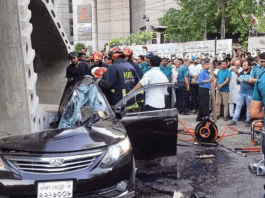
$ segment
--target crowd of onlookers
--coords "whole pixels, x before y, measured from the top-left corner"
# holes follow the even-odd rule
[[[190,115],[190,113],[197,113],[197,121],[210,120],[210,114],[214,109],[218,119],[223,116],[224,121],[232,120],[228,125],[235,125],[241,117],[245,117],[246,126],[250,126],[249,107],[253,92],[254,84],[259,77],[265,70],[265,54],[257,50],[257,55],[253,58],[249,52],[245,52],[241,49],[233,51],[233,55],[222,53],[222,60],[217,60],[217,57],[209,57],[208,53],[202,55],[198,57],[193,56],[189,59],[184,52],[183,57],[178,57],[173,60],[166,58],[154,59],[153,57],[159,57],[152,52],[148,52],[147,48],[144,47],[147,51],[146,55],[141,55],[137,57],[133,57],[133,52],[127,48],[128,56],[124,50],[123,55],[127,62],[131,64],[138,75],[139,81],[144,78],[146,73],[154,67],[159,67],[160,71],[165,75],[168,81],[174,83],[176,90],[177,108],[182,115]],[[79,61],[86,62],[89,66],[86,74],[95,75],[99,78],[102,78],[104,74],[110,66],[114,64],[113,53],[100,52],[96,52],[91,55],[89,59],[86,58],[86,53],[81,51],[78,55]],[[152,57],[153,58],[153,63],[160,65],[153,66],[151,62]],[[147,76],[151,78],[149,73]],[[243,116],[241,111],[243,108]],[[210,72],[212,69],[213,73]]]

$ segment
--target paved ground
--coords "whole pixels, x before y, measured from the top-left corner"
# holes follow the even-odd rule
[[[168,157],[158,158],[154,160],[144,161],[137,161],[136,163],[138,168],[136,182],[134,186],[136,193],[136,197],[169,197],[173,197],[175,191],[179,191],[186,197],[191,197],[191,195],[196,193],[201,198],[234,198],[241,197],[239,198],[263,197],[265,180],[265,176],[258,176],[251,172],[247,165],[250,163],[261,159],[261,154],[250,154],[246,157],[241,156],[227,149],[228,148],[233,149],[236,147],[251,146],[249,135],[236,135],[238,136],[228,137],[219,144],[225,146],[211,147],[200,146],[190,143],[185,143],[178,141],[179,146],[177,148],[177,155]],[[189,116],[180,116],[179,120],[184,120],[187,125],[194,128],[198,123],[194,121],[196,117],[194,114]],[[220,134],[228,122],[220,120],[216,123]],[[215,155],[215,158],[209,159],[197,159],[195,156],[205,154],[211,154]],[[237,127],[242,131],[250,132],[250,128],[244,127],[244,122],[240,122]]]

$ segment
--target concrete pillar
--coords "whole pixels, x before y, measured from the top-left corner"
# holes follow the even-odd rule
[[[25,26],[22,23],[21,15],[26,12],[20,4],[18,0],[9,0],[7,1],[0,1],[0,49],[1,58],[0,59],[0,127],[0,131],[12,134],[27,133],[31,133],[31,128],[28,99],[26,73],[26,67],[24,58],[29,50],[29,45],[23,45],[22,33],[21,29]],[[24,0],[23,3],[28,4],[30,1]]]
[[[92,48],[93,46],[93,51],[99,50],[98,49],[98,36],[97,21],[97,0],[93,0],[91,1],[92,7],[92,34],[93,44]]]

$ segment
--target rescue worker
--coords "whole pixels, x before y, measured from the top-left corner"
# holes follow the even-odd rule
[[[131,64],[134,68],[138,74],[138,75],[140,78],[141,79],[143,75],[142,71],[139,65],[138,65],[132,60],[133,54],[133,50],[127,47],[124,47],[123,50],[123,52],[125,56],[125,60]]]
[[[77,53],[73,52],[72,52],[68,55],[70,62],[71,60],[71,65],[68,66],[66,70],[66,78],[70,81],[81,76],[88,75],[89,75],[89,67],[87,63],[83,61],[80,61],[79,62]]]
[[[139,78],[138,74],[130,63],[126,62],[124,53],[123,52],[120,48],[116,47],[112,48],[114,64],[106,71],[106,72],[102,78],[98,83],[99,85],[102,89],[106,96],[111,106],[112,105],[113,106],[119,102],[126,94],[130,92],[133,87],[139,82]],[[131,100],[127,102],[127,105],[131,105],[135,103],[135,101]]]
[[[91,74],[91,70],[95,67],[104,67],[108,69],[109,66],[106,64],[102,62],[103,56],[101,52],[97,51],[93,53],[93,57],[94,63],[89,69],[89,75],[93,75]]]

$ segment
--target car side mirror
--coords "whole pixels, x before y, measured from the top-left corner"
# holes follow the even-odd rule
[[[117,119],[122,119],[122,118],[124,114],[123,111],[124,113],[123,109],[124,111],[124,107],[120,107],[122,106],[118,107],[115,109],[115,114]]]

